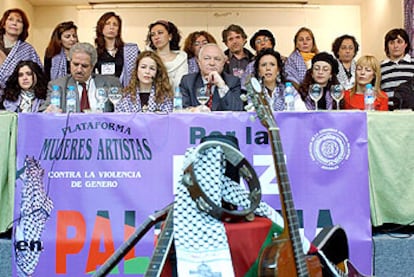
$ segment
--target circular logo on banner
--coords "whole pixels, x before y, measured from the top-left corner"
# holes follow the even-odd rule
[[[313,136],[309,145],[309,150],[312,160],[320,164],[322,169],[330,170],[334,170],[338,168],[341,163],[349,158],[350,154],[350,145],[347,137],[340,131],[336,129],[329,128],[327,129],[323,129]]]

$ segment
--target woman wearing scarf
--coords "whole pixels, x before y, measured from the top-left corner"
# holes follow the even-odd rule
[[[122,22],[121,17],[113,12],[107,12],[100,17],[97,23],[95,43],[98,56],[98,60],[95,67],[98,73],[104,75],[109,75],[118,77],[123,87],[126,87],[129,83],[136,59],[140,51],[136,43],[125,43],[121,37],[122,31]]]
[[[56,26],[53,32],[47,48],[46,48],[44,61],[45,71],[46,76],[48,81],[56,79],[64,76],[70,74],[70,70],[69,51],[72,46],[78,42],[77,27],[72,20],[71,21],[63,22]]]
[[[293,52],[291,54],[287,59],[285,65],[285,69],[286,79],[292,83],[296,90],[302,82],[305,76],[307,69],[309,69],[311,65],[311,60],[319,51],[316,45],[315,38],[312,31],[305,27],[301,27],[295,35],[294,40],[295,47]]]
[[[29,22],[25,13],[19,9],[10,9],[5,11],[0,21],[0,99],[2,97],[7,80],[13,72],[19,62],[23,60],[30,60],[42,67],[41,60],[33,47],[29,43],[25,42],[28,36]]]
[[[16,67],[14,71],[6,83],[6,87],[4,91],[4,98],[1,104],[6,110],[14,112],[38,112],[39,107],[45,102],[47,91],[47,82],[41,67],[37,63],[30,61],[21,61]]]

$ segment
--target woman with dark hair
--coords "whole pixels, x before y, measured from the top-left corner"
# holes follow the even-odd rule
[[[182,76],[188,73],[187,55],[184,51],[180,51],[179,42],[180,44],[181,36],[177,28],[171,21],[159,20],[150,24],[147,39],[147,43],[150,48],[156,52],[163,62],[167,70],[170,81],[173,87],[174,88],[178,87],[181,80]]]
[[[355,57],[359,49],[359,45],[354,37],[350,35],[345,34],[335,39],[332,45],[332,51],[338,61],[339,67],[339,71],[337,75],[337,78],[339,82],[345,89],[349,89],[353,87],[355,82],[355,72],[356,66]]]
[[[129,84],[124,90],[124,95],[120,102],[116,105],[115,110],[118,112],[153,112],[157,111],[168,112],[172,112],[173,108],[173,92],[166,69],[160,57],[154,51],[143,51],[137,58],[131,80]]]
[[[95,47],[96,45],[98,56],[98,60],[95,66],[95,68],[99,74],[106,75],[110,75],[118,77],[123,87],[127,86],[130,80],[139,51],[138,45],[134,43],[124,43],[121,36],[122,32],[122,21],[119,15],[118,15],[113,12],[107,12],[100,17],[97,23],[96,30]]]
[[[199,72],[198,59],[198,55],[201,48],[203,46],[209,43],[216,43],[216,41],[214,37],[209,33],[205,31],[196,31],[191,33],[187,36],[187,37],[184,43],[184,47],[183,50],[187,53],[188,63],[188,73],[194,73]]]
[[[44,62],[45,74],[48,81],[56,79],[64,76],[70,74],[70,70],[69,51],[72,46],[78,42],[77,27],[73,21],[67,21],[61,23],[56,26],[52,33],[51,38],[45,52]]]
[[[384,48],[387,58],[381,62],[381,89],[389,96],[389,111],[399,107],[394,105],[394,101],[399,101],[394,96],[394,91],[399,85],[404,83],[414,76],[414,61],[409,52],[411,48],[410,39],[406,31],[400,28],[390,30],[385,36],[384,43]]]
[[[322,96],[317,103],[317,110],[331,110],[336,108],[336,102],[332,98],[330,94],[330,90],[331,86],[339,84],[337,79],[338,69],[338,63],[336,59],[330,54],[326,52],[322,52],[315,55],[312,60],[312,64],[311,68],[307,70],[303,81],[299,88],[299,92],[308,110],[314,110],[316,109],[314,101],[310,98],[309,93],[309,88],[314,84],[318,84],[322,90]]]
[[[6,83],[2,105],[6,110],[14,112],[38,112],[40,106],[45,102],[47,93],[47,82],[42,69],[37,63],[30,61],[20,61]]]
[[[19,62],[23,60],[30,60],[37,63],[38,65],[42,67],[41,60],[33,47],[29,43],[25,42],[28,36],[29,22],[25,13],[19,9],[10,9],[5,11],[0,21],[0,99],[3,93],[6,83],[9,77],[13,72]]]
[[[285,101],[284,92],[285,88],[283,72],[283,64],[282,59],[279,53],[271,48],[267,48],[260,51],[255,60],[254,67],[255,73],[257,78],[263,80],[263,84],[265,89],[265,93],[269,104],[272,106],[272,110],[277,111],[281,111],[285,110]],[[294,107],[295,111],[303,111],[307,110],[305,105],[300,96],[296,90],[294,90]]]
[[[297,90],[299,86],[303,81],[307,71],[311,66],[311,60],[319,51],[316,45],[315,38],[313,33],[310,29],[305,27],[301,27],[296,33],[294,37],[294,49],[290,56],[287,59],[285,65],[285,71],[286,77],[288,81],[292,82],[292,83]]]

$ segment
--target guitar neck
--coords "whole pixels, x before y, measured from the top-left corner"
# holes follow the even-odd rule
[[[299,231],[299,222],[293,200],[284,154],[280,138],[279,130],[278,126],[269,128],[269,133],[272,143],[272,150],[276,174],[278,182],[279,192],[285,227],[284,234],[289,237],[294,251],[296,267],[298,276],[308,276],[308,272]]]
[[[150,229],[158,222],[166,218],[168,213],[172,210],[172,203],[162,210],[151,215],[142,223],[128,239],[128,240],[123,243],[95,273],[92,277],[98,277],[105,276],[110,273],[110,272],[121,260]]]
[[[170,251],[173,239],[173,209],[171,209],[168,214],[163,228],[160,234],[159,238],[149,265],[147,270],[144,276],[147,277],[158,277],[160,276],[166,260]]]

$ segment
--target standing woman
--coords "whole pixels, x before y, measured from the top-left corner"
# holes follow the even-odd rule
[[[373,56],[369,55],[365,55],[358,59],[356,63],[356,81],[354,86],[352,89],[345,91],[344,96],[344,109],[356,109],[365,110],[364,95],[365,88],[367,84],[372,84],[373,89],[375,93],[374,110],[388,111],[388,97],[386,93],[381,90],[381,70],[379,61]]]
[[[200,51],[201,47],[209,43],[215,43],[216,45],[216,41],[214,37],[209,33],[205,31],[195,31],[188,35],[184,43],[184,48],[183,50],[187,53],[188,63],[188,73],[195,73],[199,72],[198,59],[198,55]]]
[[[133,72],[131,80],[129,84],[124,90],[124,96],[114,109],[118,112],[128,112],[132,113],[149,111],[150,112],[160,111],[165,112],[172,112],[173,108],[173,93],[166,69],[160,57],[154,51],[144,51],[137,57],[135,68]]]
[[[272,110],[277,111],[282,111],[285,109],[284,88],[285,90],[284,79],[282,74],[283,70],[283,64],[282,59],[279,53],[271,48],[267,48],[259,52],[255,60],[254,67],[255,73],[258,78],[263,80],[266,96],[268,100],[268,103],[272,106]],[[294,101],[295,111],[303,111],[307,110],[305,105],[297,91],[295,89],[294,94],[295,103]]]
[[[37,63],[30,61],[20,61],[6,83],[6,87],[4,91],[4,96],[1,106],[5,108],[6,110],[14,112],[38,112],[40,106],[45,102],[47,93],[47,82],[42,69]]]
[[[336,38],[332,45],[332,52],[338,60],[339,67],[339,71],[337,77],[340,84],[346,89],[350,89],[354,86],[355,82],[355,76],[356,64],[355,57],[359,49],[359,45],[354,37],[349,35],[343,35],[337,38]]]
[[[98,60],[95,67],[98,73],[104,75],[110,75],[118,77],[123,87],[127,86],[130,80],[136,59],[139,53],[138,45],[134,43],[124,43],[121,37],[122,29],[122,21],[119,15],[118,15],[113,12],[107,12],[100,17],[97,23],[96,30],[95,47],[96,45],[98,56]]]
[[[5,11],[0,21],[0,98],[2,97],[6,82],[11,74],[12,74],[18,63],[23,60],[30,60],[37,63],[38,65],[42,67],[40,58],[33,47],[29,43],[25,42],[28,36],[29,22],[25,13],[19,9],[10,9]]]
[[[147,37],[147,43],[151,49],[157,53],[163,62],[167,70],[169,78],[173,88],[178,87],[181,80],[182,76],[188,73],[187,55],[184,51],[180,51],[179,42],[180,44],[181,37],[176,26],[171,22],[163,20],[159,20],[149,25],[149,31]]]
[[[321,87],[322,91],[322,96],[318,102],[317,101],[318,110],[331,110],[336,108],[336,102],[332,98],[330,94],[330,86],[339,84],[337,79],[338,69],[338,63],[336,59],[330,54],[326,52],[322,52],[315,55],[312,60],[312,64],[311,68],[307,71],[303,82],[299,88],[299,92],[308,110],[316,110],[314,101],[310,98],[309,93],[309,89],[313,84],[317,84]]]
[[[303,27],[297,31],[294,37],[294,50],[291,54],[287,59],[285,65],[285,69],[286,79],[291,82],[297,90],[299,86],[303,81],[307,71],[311,66],[311,60],[319,51],[316,45],[315,38],[313,32],[309,28]]]
[[[64,76],[70,74],[70,70],[69,51],[72,46],[78,42],[77,27],[73,21],[68,21],[58,24],[54,29],[50,40],[45,52],[44,62],[45,74],[48,81],[56,79]]]

